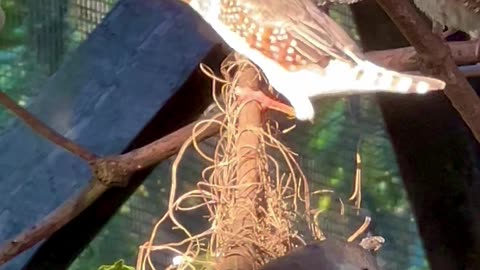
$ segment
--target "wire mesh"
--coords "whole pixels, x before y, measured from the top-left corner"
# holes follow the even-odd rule
[[[70,0],[70,12],[68,18],[69,23],[74,30],[74,32],[71,38],[74,43],[79,43],[86,39],[86,38],[96,27],[102,20],[107,13],[118,0]]]
[[[41,88],[46,79],[57,70],[64,60],[95,28],[118,0],[2,0],[1,5],[6,15],[5,27],[0,31],[0,90],[7,93],[15,99],[22,105],[26,105],[35,94],[37,89]],[[0,127],[6,123],[7,114],[3,110],[0,114]]]

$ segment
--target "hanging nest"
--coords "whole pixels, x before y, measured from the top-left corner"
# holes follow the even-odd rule
[[[182,147],[172,165],[172,179],[168,206],[168,210],[155,226],[148,242],[141,246],[137,262],[137,270],[156,269],[151,256],[153,252],[166,251],[176,254],[171,265],[166,269],[221,269],[220,264],[232,257],[239,256],[255,264],[250,269],[258,269],[270,261],[285,255],[293,249],[314,240],[323,240],[324,236],[315,222],[320,212],[310,209],[310,196],[332,191],[319,191],[310,193],[307,181],[300,167],[296,161],[296,154],[278,140],[278,135],[289,131],[293,128],[281,130],[278,123],[270,119],[263,120],[259,126],[242,126],[239,119],[246,104],[239,104],[234,90],[241,82],[243,73],[256,68],[247,61],[231,55],[224,60],[221,67],[222,78],[215,76],[210,68],[202,65],[202,69],[213,81],[213,94],[216,106],[224,120],[220,123],[218,116],[198,123],[194,129],[192,137]],[[195,189],[177,197],[177,170],[188,147],[194,147],[197,153],[210,164],[202,172],[202,178],[197,184]],[[197,211],[201,208],[208,209],[209,229],[195,235],[189,231],[188,226],[180,223],[177,216],[180,212]],[[195,135],[209,125],[221,125],[220,134],[212,156],[207,155],[199,146]],[[175,229],[183,231],[184,241],[158,245],[154,243],[158,229],[167,222],[173,222]],[[254,70],[258,81],[265,82],[259,71]],[[222,85],[220,93],[216,92],[218,82]],[[248,135],[248,140],[240,139]],[[197,201],[195,205],[191,205],[191,201]]]

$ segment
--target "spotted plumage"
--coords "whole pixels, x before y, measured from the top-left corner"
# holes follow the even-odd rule
[[[349,58],[343,51],[334,44],[334,39],[336,35],[334,32],[338,26],[334,24],[330,26],[334,31],[326,31],[322,28],[316,26],[315,22],[309,22],[311,19],[305,11],[303,6],[298,6],[293,0],[290,4],[288,0],[263,0],[263,5],[259,6],[253,4],[257,1],[227,0],[220,0],[221,4],[219,19],[223,23],[233,32],[238,34],[245,39],[251,47],[261,51],[269,57],[280,62],[290,69],[294,69],[302,65],[316,63],[324,67],[332,57]],[[278,2],[281,2],[283,7],[298,15],[298,18],[287,18],[287,20],[280,15],[285,11],[278,8]],[[317,44],[313,43],[314,39],[309,39],[308,35],[317,36],[322,36],[322,39],[317,40]],[[296,24],[296,19],[302,19],[302,12],[307,24]],[[350,41],[348,37],[344,36],[338,36],[351,43],[346,46],[355,47],[354,43]],[[303,29],[298,29],[294,26],[302,26]]]
[[[266,56],[276,61],[286,69],[293,70],[300,66],[307,64],[307,60],[299,51],[297,42],[286,30],[282,25],[262,25],[259,20],[259,16],[255,16],[255,12],[250,8],[241,6],[238,1],[224,0],[224,4],[221,9],[220,17],[220,21],[224,23],[231,31],[239,34],[248,44],[252,48],[258,49]],[[328,60],[325,56],[323,60]],[[324,61],[323,65],[327,64]]]
[[[296,117],[301,120],[312,120],[314,112],[310,99],[319,96],[385,91],[403,93],[413,92],[422,93],[432,90],[445,88],[444,82],[432,78],[402,74],[385,69],[368,62],[359,48],[343,29],[339,26],[326,14],[319,9],[312,0],[183,0],[188,2],[212,27],[230,47],[251,60],[262,70],[271,85],[279,92],[286,97],[295,110]]]

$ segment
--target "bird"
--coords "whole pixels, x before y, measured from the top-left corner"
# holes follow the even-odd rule
[[[344,95],[382,91],[397,93],[424,93],[445,88],[445,82],[435,78],[399,73],[379,66],[367,60],[364,54],[352,38],[311,0],[182,0],[197,12],[217,33],[229,47],[258,66],[272,88],[285,97],[290,106],[252,89],[237,87],[235,91],[241,100],[254,100],[261,104],[263,108],[281,111],[301,121],[313,121],[315,113],[312,100],[319,97],[337,95]]]
[[[476,53],[477,57],[479,55],[480,43],[480,0],[414,0],[415,5],[433,22],[432,29],[433,33],[441,34],[444,39],[449,35],[459,30],[469,35],[471,39],[477,40]],[[445,27],[448,27],[448,31],[444,32],[443,31]]]

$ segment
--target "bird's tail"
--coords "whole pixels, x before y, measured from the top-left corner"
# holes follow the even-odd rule
[[[432,91],[441,90],[445,88],[445,82],[441,80],[429,77],[396,72],[384,68],[365,60],[357,61],[355,66],[348,65],[344,62],[335,60],[324,69],[328,78],[336,78],[334,84],[332,81],[333,89],[333,94],[351,93],[381,92],[404,93],[412,93],[423,94]]]
[[[372,86],[377,89],[390,92],[423,94],[432,91],[441,90],[445,88],[445,82],[441,80],[425,76],[402,73],[392,71],[376,65],[368,61],[365,61],[357,66],[357,78],[361,80],[371,80]],[[373,73],[374,77],[372,75],[367,73]]]

